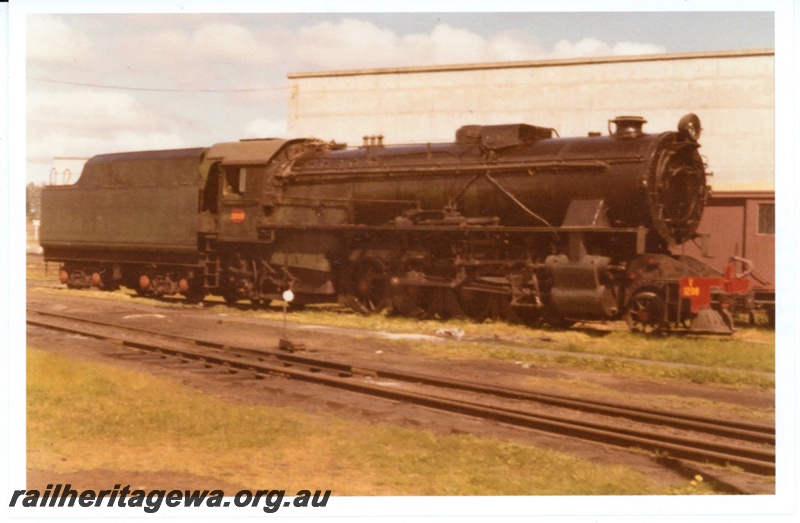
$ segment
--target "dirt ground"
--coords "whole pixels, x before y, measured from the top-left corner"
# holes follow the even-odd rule
[[[533,431],[523,431],[495,423],[430,410],[279,378],[257,381],[201,371],[199,366],[168,361],[154,365],[151,360],[118,357],[126,348],[106,342],[73,336],[65,344],[65,334],[28,326],[28,341],[30,345],[67,355],[79,360],[100,361],[139,371],[178,379],[188,386],[239,403],[295,407],[310,415],[332,416],[366,424],[388,424],[431,431],[439,434],[468,433],[490,438],[517,441],[570,453],[595,462],[625,465],[666,483],[693,476],[694,469],[678,470],[663,466],[647,455],[592,442],[579,441]],[[569,381],[595,383],[606,389],[624,393],[633,402],[644,406],[660,396],[705,400],[693,410],[698,414],[714,415],[714,403],[733,404],[755,409],[774,409],[774,394],[702,385],[627,378],[582,369],[534,366],[524,367],[514,362],[493,360],[447,360],[420,355],[406,345],[378,333],[293,324],[286,327],[290,338],[303,344],[315,356],[431,374],[444,375],[522,389],[535,382],[537,391],[570,395]],[[132,325],[177,334],[190,334],[242,347],[275,348],[284,331],[281,322],[236,316],[234,311],[222,305],[207,306],[167,307],[82,298],[72,293],[42,293],[29,288],[28,306],[128,322]],[[144,474],[133,471],[91,470],[63,477],[44,470],[28,470],[28,488],[44,488],[44,483],[63,482],[86,488],[108,488],[110,480],[144,488],[200,488],[211,480],[215,488],[235,491],[246,486],[220,484],[216,479],[162,474]],[[770,493],[774,491],[774,482],[749,474],[730,474],[717,470],[719,479],[747,492]],[[412,337],[434,333],[408,333]],[[444,339],[430,343],[448,343]]]

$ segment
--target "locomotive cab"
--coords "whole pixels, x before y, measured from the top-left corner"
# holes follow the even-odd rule
[[[217,241],[257,241],[257,225],[263,214],[261,207],[261,193],[267,177],[267,167],[270,160],[287,141],[268,138],[267,140],[249,140],[216,144],[207,150],[201,164],[201,176],[205,180],[201,198],[201,213],[207,213],[206,222],[212,217],[215,226],[213,233]]]

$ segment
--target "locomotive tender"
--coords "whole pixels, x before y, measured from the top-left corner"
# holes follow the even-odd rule
[[[87,162],[76,184],[43,189],[41,241],[46,261],[60,262],[59,280],[72,288],[131,288],[143,295],[181,295],[196,303],[209,294],[222,296],[230,304],[247,299],[257,306],[280,298],[282,290],[291,289],[299,303],[339,302],[365,314],[384,310],[419,317],[499,317],[537,325],[566,326],[576,321],[626,319],[631,328],[730,332],[733,326],[726,307],[748,293],[747,283],[730,271],[721,274],[694,258],[670,255],[670,249],[694,238],[708,193],[705,166],[699,152],[700,120],[691,113],[680,120],[677,131],[645,134],[642,117],[619,117],[609,121],[609,136],[560,138],[553,129],[523,124],[460,127],[453,143],[387,146],[380,137],[366,137],[360,148],[312,139],[261,139],[222,143],[203,148],[98,155]]]

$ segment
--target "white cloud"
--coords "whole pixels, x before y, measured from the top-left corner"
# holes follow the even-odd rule
[[[667,51],[665,47],[652,44],[625,41],[616,43],[613,47],[613,54],[618,55],[634,55],[645,54],[666,53]]]
[[[337,23],[323,22],[316,25],[302,27],[287,45],[285,51],[311,68],[319,68],[324,69],[352,67],[375,67],[382,63],[396,64],[398,51],[397,38],[394,32],[388,29],[382,29],[371,23],[347,17]]]
[[[444,23],[439,24],[428,33],[415,33],[399,36],[392,30],[379,27],[372,23],[352,18],[346,18],[336,23],[324,22],[315,25],[302,27],[293,38],[286,42],[285,49],[288,59],[301,63],[307,70],[324,69],[344,69],[449,64],[532,59],[542,55],[543,51],[534,38],[517,32],[504,32],[487,39],[473,32]]]
[[[591,56],[639,54],[666,52],[665,48],[647,43],[627,42],[609,43],[593,38],[586,38],[573,42],[561,39],[551,50],[544,49],[534,36],[520,31],[501,32],[486,38],[476,33],[444,23],[439,24],[427,33],[415,33],[399,36],[393,31],[362,20],[347,18],[336,23],[326,22],[301,28],[291,41],[286,42],[285,51],[288,60],[301,64],[308,70],[351,69],[381,67],[436,65],[501,61],[513,61]]]
[[[287,136],[287,121],[284,119],[278,120],[259,119],[249,122],[244,129],[244,138],[282,138]]]
[[[161,118],[142,104],[138,99],[129,93],[116,91],[78,90],[80,91],[58,92],[32,91],[28,93],[27,103],[29,134],[33,131],[58,129],[71,130],[80,129],[86,132],[108,132],[121,129],[159,130],[163,126]]]
[[[89,58],[91,47],[89,40],[85,35],[72,28],[60,18],[51,16],[35,15],[29,15],[27,22],[27,33],[26,40],[27,60],[32,63],[42,62],[47,63],[71,63]]]
[[[117,50],[112,55],[113,62],[107,63],[106,70],[119,70],[127,79],[127,84],[164,88],[201,89],[219,89],[241,87],[261,86],[269,82],[258,77],[267,77],[266,69],[275,63],[278,55],[268,39],[240,25],[214,22],[195,27],[191,25],[157,29],[153,31],[125,32],[108,44]]]
[[[91,156],[104,152],[183,147],[183,138],[168,129],[163,119],[128,93],[84,91],[54,93],[35,91],[28,94],[27,100],[28,120],[28,157],[30,161],[48,162],[55,156]]]
[[[576,42],[571,42],[567,40],[560,40],[554,46],[552,53],[553,57],[562,58],[574,57],[624,55],[642,54],[663,53],[667,51],[664,47],[651,44],[631,42],[619,42],[612,45],[594,38],[584,38]]]
[[[576,57],[587,56],[608,55],[612,54],[611,46],[606,43],[593,38],[585,38],[575,42],[571,42],[567,40],[560,40],[554,46],[552,54],[557,57]]]
[[[453,27],[447,24],[439,24],[434,28],[429,37],[418,40],[417,43],[426,40],[427,52],[424,48],[419,51],[420,56],[428,56],[433,63],[455,63],[467,61],[483,61],[490,52],[491,48],[485,39],[478,35],[466,30]]]
[[[143,39],[139,39],[129,36],[126,39],[124,51],[132,54],[138,52],[140,55],[141,59],[154,62],[179,59],[185,54],[184,50],[188,48],[190,44],[190,37],[186,32],[178,29],[171,28],[162,30],[150,35]]]
[[[515,61],[535,59],[545,56],[546,52],[539,44],[534,36],[514,31],[509,31],[500,33],[491,38],[489,42],[492,51],[492,55],[491,59],[495,61]]]
[[[243,63],[256,62],[267,62],[273,59],[275,53],[266,45],[258,41],[250,30],[241,26],[229,23],[211,23],[200,28],[191,34],[192,53],[207,60],[222,59]]]

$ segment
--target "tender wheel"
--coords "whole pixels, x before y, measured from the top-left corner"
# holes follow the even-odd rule
[[[227,287],[224,291],[222,295],[224,300],[228,306],[234,306],[239,300],[239,295],[238,290],[232,287]]]
[[[138,279],[135,286],[135,290],[138,296],[145,297],[152,297],[154,293],[151,288],[151,282],[150,277],[146,274],[141,274]]]
[[[203,302],[206,293],[202,290],[196,291],[197,290],[192,290],[184,295],[186,303],[195,305]]]
[[[628,326],[631,331],[645,332],[652,332],[658,330],[664,325],[665,305],[663,299],[656,292],[648,291],[642,291],[635,294],[631,299],[626,312],[625,316]]]
[[[181,278],[178,283],[179,291],[184,297],[187,304],[197,304],[202,303],[206,293],[201,280],[192,278]]]
[[[347,288],[346,301],[351,309],[362,314],[373,314],[378,313],[385,309],[389,303],[389,279],[383,264],[376,260],[366,260],[352,264],[349,270],[346,281]]]

